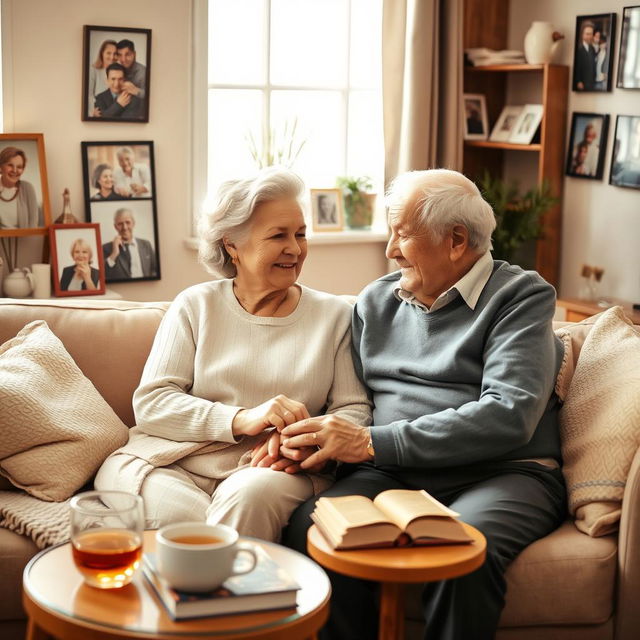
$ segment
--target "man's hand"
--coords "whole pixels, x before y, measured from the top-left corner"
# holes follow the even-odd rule
[[[324,465],[329,460],[350,463],[356,463],[371,460],[367,450],[370,437],[370,428],[357,425],[347,420],[334,415],[326,415],[317,417],[305,419],[282,429],[282,435],[286,437],[280,449],[282,454],[294,460],[300,460],[301,469],[307,470],[320,464]],[[315,453],[303,459],[303,454],[301,450],[309,447],[320,447]]]
[[[130,81],[124,81],[122,87],[123,85],[123,89],[131,95],[136,96],[140,93],[140,89]]]
[[[272,425],[280,430],[286,426],[309,417],[309,413],[303,404],[281,394],[252,409],[242,409],[235,416],[232,423],[232,432],[234,436],[243,435],[256,435]]]
[[[148,191],[147,187],[143,184],[136,183],[132,183],[131,182],[130,187],[134,194],[138,196],[147,192],[149,192]]]
[[[120,248],[122,245],[122,239],[120,235],[116,235],[112,242],[112,250],[109,258],[112,262],[116,262],[120,252]]]
[[[313,454],[317,451],[317,447],[307,447],[295,450],[298,461],[283,456],[280,451],[281,443],[283,437],[276,429],[268,438],[252,450],[252,455],[251,466],[260,467],[269,467],[273,470],[289,473],[298,473],[301,469],[300,462]],[[322,462],[312,467],[305,470],[314,473],[320,472],[325,465]]]
[[[125,107],[131,102],[132,96],[128,91],[122,91],[118,96],[116,100],[116,101],[120,106],[124,108]]]

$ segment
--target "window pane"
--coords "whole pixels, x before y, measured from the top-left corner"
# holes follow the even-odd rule
[[[352,0],[351,29],[350,82],[352,87],[365,88],[381,87],[381,79],[382,59],[381,55],[382,45],[382,3],[369,0]]]
[[[265,30],[265,0],[209,0],[209,56],[208,61],[209,83],[228,84],[257,84],[264,83],[266,79]]]
[[[346,81],[348,6],[347,0],[272,0],[271,23],[271,83],[276,85],[295,86],[341,87],[345,85]]]
[[[382,123],[382,104],[379,91],[372,90],[350,91],[348,126],[348,141],[347,174],[357,176],[367,175],[372,178],[376,190],[380,193],[383,187],[384,159],[384,149]]]
[[[222,90],[209,90],[208,172],[208,182],[209,198],[215,194],[220,183],[225,180],[244,176],[256,170],[256,165],[251,155],[247,137],[250,131],[255,139],[259,139],[261,128],[263,101],[263,92],[256,90]]]
[[[276,131],[282,131],[285,121],[291,121],[297,117],[297,127],[300,137],[306,143],[292,168],[302,176],[308,188],[334,187],[336,176],[342,173],[345,165],[344,132],[345,119],[342,93],[335,91],[283,91],[272,91],[271,104],[271,115]]]

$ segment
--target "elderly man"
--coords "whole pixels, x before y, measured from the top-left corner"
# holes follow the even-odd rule
[[[119,166],[113,172],[114,189],[117,194],[125,198],[147,198],[151,196],[151,176],[149,167],[147,164],[135,162],[135,152],[130,146],[120,147],[116,152],[116,155]]]
[[[331,460],[341,461],[337,482],[323,496],[360,494],[372,498],[385,489],[424,489],[462,515],[461,519],[480,529],[488,539],[485,565],[466,577],[426,585],[422,597],[427,639],[493,639],[504,602],[506,567],[524,547],[556,528],[564,515],[565,491],[559,466],[558,403],[554,388],[563,350],[552,331],[556,292],[538,274],[492,259],[488,249],[495,224],[493,213],[474,184],[458,172],[443,170],[409,172],[398,177],[390,188],[388,204],[391,234],[386,253],[401,269],[372,283],[360,295],[353,313],[353,341],[355,364],[374,401],[373,427],[362,427],[331,415],[302,420],[283,429],[282,454],[296,459],[296,448],[316,444],[320,449],[301,463],[303,469]],[[331,616],[322,637],[335,639],[375,638],[377,622],[372,584],[332,573],[333,594]],[[315,498],[296,509],[286,532],[285,543],[303,552]]]
[[[135,219],[131,210],[124,208],[120,208],[114,214],[114,224],[117,234],[112,241],[103,245],[103,252],[105,264],[106,282],[143,278],[157,277],[157,264],[155,252],[150,242],[141,238],[134,237]]]

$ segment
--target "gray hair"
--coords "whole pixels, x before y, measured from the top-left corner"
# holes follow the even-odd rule
[[[200,243],[199,248],[199,260],[211,274],[226,277],[234,277],[237,271],[224,245],[225,238],[235,243],[242,243],[248,234],[252,216],[259,204],[283,198],[299,199],[304,190],[304,183],[295,173],[280,167],[266,167],[250,178],[224,182],[220,187],[217,196],[217,202],[212,212],[202,215],[199,222]]]
[[[116,223],[119,217],[123,216],[125,214],[129,214],[129,215],[135,223],[135,218],[131,209],[125,208],[120,208],[115,211],[113,220],[115,224]]]
[[[443,169],[428,170],[407,172],[400,175],[391,183],[386,195],[387,206],[392,216],[394,211],[404,207],[411,199],[415,197],[414,223],[421,229],[429,233],[434,241],[439,242],[454,225],[462,225],[467,229],[470,248],[483,253],[491,248],[491,235],[496,226],[496,221],[492,208],[483,198],[477,186],[462,174],[455,171]]]
[[[135,154],[132,148],[128,146],[117,148],[116,155],[118,159],[125,155],[128,155],[135,156]]]

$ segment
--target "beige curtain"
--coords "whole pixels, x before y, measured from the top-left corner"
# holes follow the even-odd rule
[[[383,110],[385,153],[385,184],[403,171],[441,167],[462,170],[462,154],[463,30],[463,0],[383,0]]]

